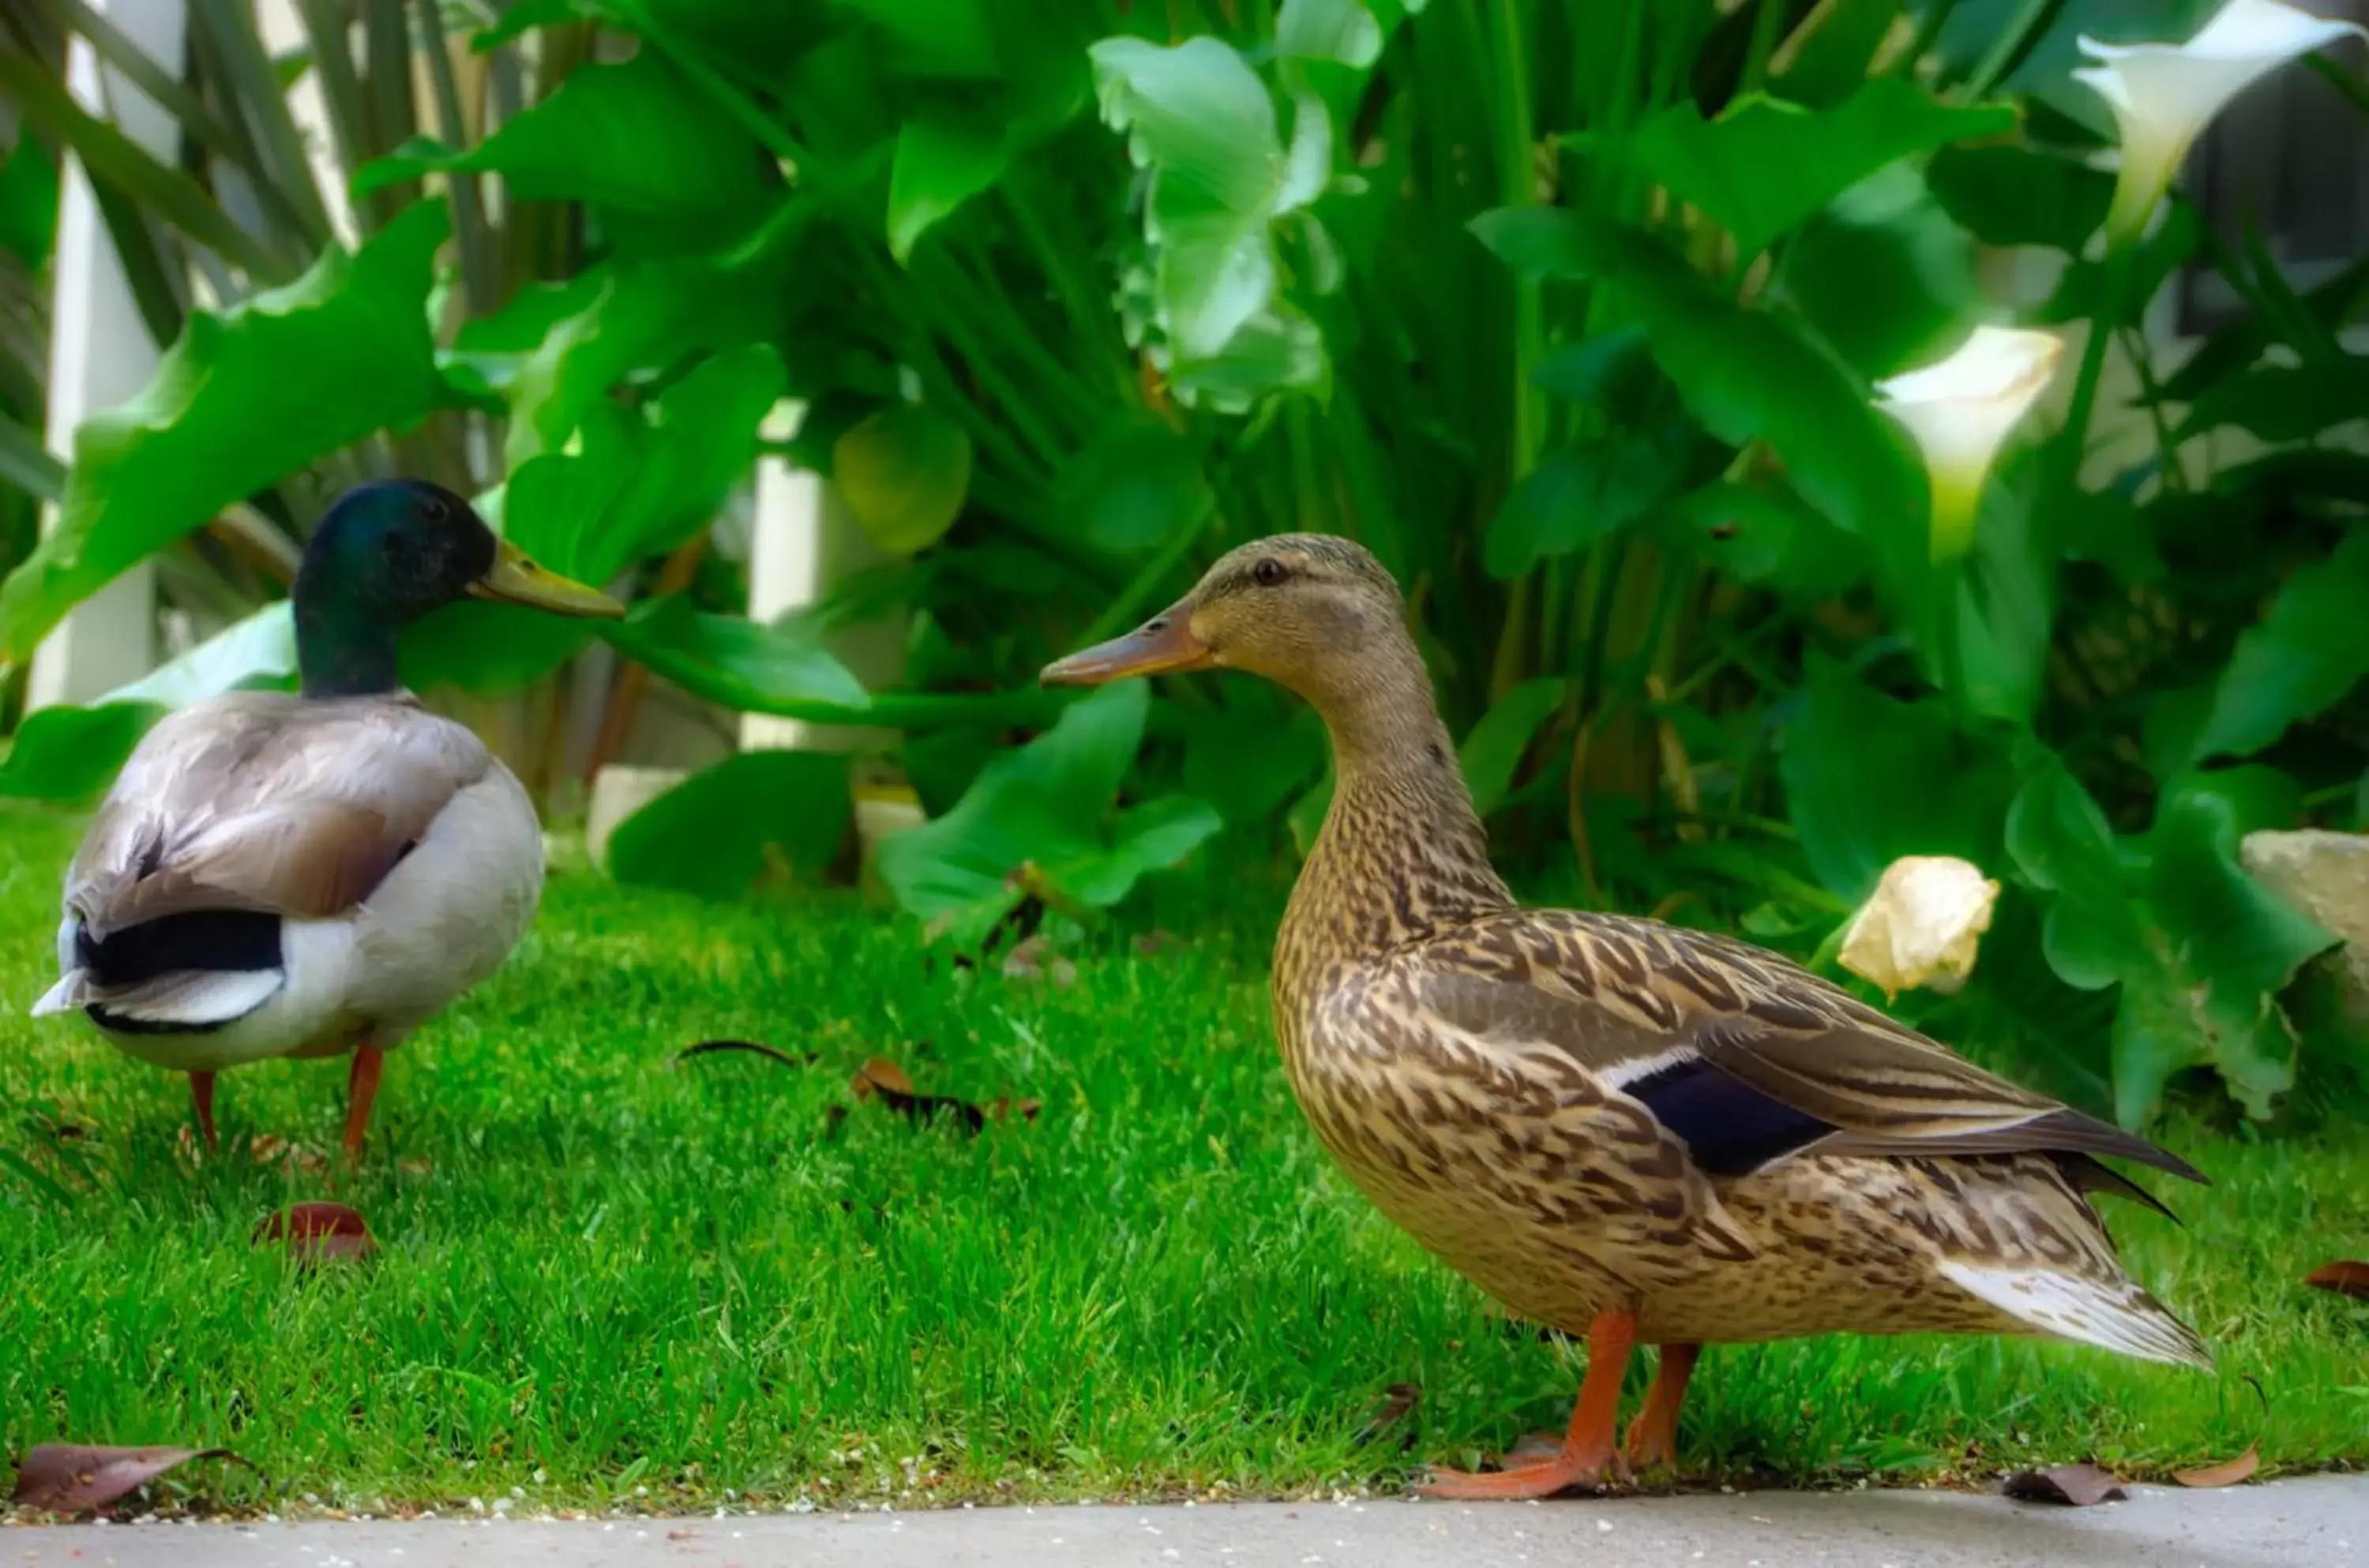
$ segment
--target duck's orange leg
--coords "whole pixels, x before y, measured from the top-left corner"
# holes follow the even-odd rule
[[[1645,1403],[1627,1431],[1625,1452],[1629,1463],[1639,1470],[1677,1462],[1677,1436],[1679,1413],[1701,1347],[1699,1344],[1667,1344],[1661,1348],[1657,1369]]]
[[[199,1070],[189,1073],[196,1124],[205,1150],[211,1153],[218,1148],[213,1109],[215,1072],[212,1070]]]
[[[384,1053],[366,1044],[355,1050],[349,1074],[349,1105],[343,1138],[344,1150],[350,1160],[360,1158],[381,1077]]]
[[[1522,1500],[1546,1497],[1571,1487],[1596,1488],[1608,1470],[1618,1471],[1623,1467],[1615,1439],[1620,1389],[1636,1334],[1635,1316],[1625,1310],[1599,1312],[1589,1327],[1587,1368],[1568,1431],[1560,1448],[1548,1457],[1494,1472],[1464,1472],[1435,1468],[1432,1479],[1416,1489],[1426,1496],[1459,1500]]]

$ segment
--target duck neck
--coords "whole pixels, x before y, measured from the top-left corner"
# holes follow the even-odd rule
[[[316,570],[301,570],[291,595],[302,694],[309,699],[384,694],[398,691],[397,627],[382,610],[359,595],[342,590],[327,575]]]
[[[1403,628],[1393,624],[1373,654],[1328,687],[1308,692],[1329,728],[1334,761],[1334,791],[1322,830],[1295,887],[1279,944],[1279,971],[1311,977],[1328,961],[1367,958],[1514,904],[1513,896],[1488,859],[1485,838],[1417,650]]]

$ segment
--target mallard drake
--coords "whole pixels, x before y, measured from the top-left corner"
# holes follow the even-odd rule
[[[1587,1339],[1588,1363],[1568,1435],[1551,1456],[1485,1474],[1436,1471],[1425,1491],[1460,1498],[1535,1498],[1674,1458],[1678,1410],[1700,1346],[1843,1332],[2050,1334],[2152,1360],[2211,1367],[2199,1337],[2123,1272],[2089,1196],[2107,1191],[2161,1207],[2099,1158],[2123,1157],[2201,1181],[2193,1168],[2151,1144],[1992,1074],[1780,956],[1730,938],[1628,916],[1520,908],[1494,867],[1393,580],[1369,553],[1343,538],[1298,533],[1258,541],[1224,555],[1184,599],[1129,634],[1048,666],[1047,682],[1075,684],[1213,668],[1250,670],[1309,700],[1330,729],[1337,782],[1322,829],[1296,883],[1276,943],[1270,1001],[1288,1079],[1321,1141],[1383,1214],[1514,1312]],[[1622,1373],[1637,1343],[1662,1347],[1655,1379],[1621,1449],[1615,1430]]]
[[[352,1055],[345,1149],[359,1153],[387,1049],[497,967],[521,936],[539,899],[544,868],[540,820],[523,787],[467,727],[430,713],[398,687],[397,632],[426,611],[468,595],[578,616],[619,616],[623,606],[594,589],[546,571],[494,534],[462,498],[423,481],[362,484],[339,497],[309,542],[291,592],[300,692],[234,692],[168,715],[145,734],[102,805],[66,876],[58,945],[61,979],[32,1008],[36,1016],[77,1009],[125,1053],[189,1076],[200,1134],[212,1148],[216,1071],[269,1058]]]

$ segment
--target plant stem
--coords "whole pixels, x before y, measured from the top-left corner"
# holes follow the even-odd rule
[[[2189,487],[2184,467],[2178,458],[2167,417],[2164,413],[2159,384],[2147,354],[2142,331],[2134,326],[2123,328],[2124,352],[2129,356],[2141,386],[2142,398],[2157,439],[2161,458],[2160,479],[2166,489],[2182,493]]]
[[[1500,199],[1508,206],[1535,205],[1532,163],[1535,140],[1529,103],[1527,56],[1521,31],[1519,0],[1500,0],[1494,8],[1499,24],[1498,92],[1495,98]],[[1541,442],[1541,409],[1531,380],[1544,333],[1539,281],[1521,276],[1514,280],[1514,321],[1510,395],[1511,426],[1506,470],[1508,493],[1534,470]],[[1534,574],[1527,574],[1516,583],[1493,665],[1490,696],[1493,703],[1517,683],[1526,672],[1523,644],[1533,612]]]
[[[1970,101],[1981,98],[2027,53],[2031,38],[2060,10],[2065,0],[2024,0],[2007,28],[2001,32],[1963,84],[1963,100]]]
[[[1966,572],[1966,556],[1936,566],[1928,580],[1933,602],[1933,616],[1942,686],[1959,728],[1965,728],[1973,714],[1964,669],[1963,639],[1963,604],[1960,590]]]
[[[1784,0],[1758,0],[1746,59],[1739,85],[1740,94],[1758,91],[1766,83],[1769,62],[1780,40],[1788,7]]]
[[[2061,449],[2052,498],[2062,505],[2078,489],[2080,474],[2087,450],[2087,437],[2107,352],[2120,318],[2132,252],[2127,247],[2111,248],[2100,265],[2100,298],[2098,309],[2092,315],[2065,423],[2056,438]]]

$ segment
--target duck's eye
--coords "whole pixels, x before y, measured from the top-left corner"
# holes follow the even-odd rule
[[[1283,582],[1289,574],[1286,566],[1278,559],[1269,557],[1257,560],[1252,570],[1252,580],[1261,587],[1274,587]]]

